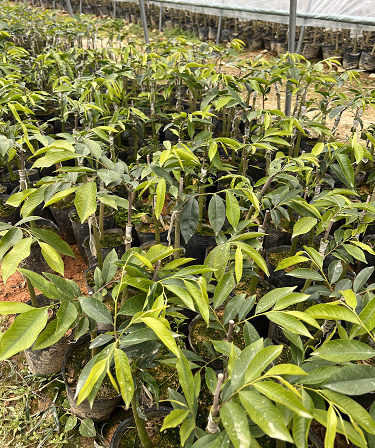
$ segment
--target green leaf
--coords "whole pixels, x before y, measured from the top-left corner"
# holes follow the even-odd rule
[[[269,277],[269,273],[267,265],[265,261],[258,251],[253,248],[249,245],[248,244],[236,241],[236,245],[241,247],[242,251],[246,253],[264,273]]]
[[[375,422],[372,418],[363,407],[354,400],[347,396],[330,390],[322,390],[321,392],[333,403],[339,408],[339,410],[347,414],[355,421],[364,429],[369,433],[375,435]]]
[[[222,406],[220,410],[220,415],[223,425],[227,432],[231,441],[235,448],[250,448],[250,432],[247,417],[242,408],[237,404],[232,401],[228,401]]]
[[[161,179],[158,183],[156,190],[156,195],[157,197],[155,209],[154,211],[156,218],[159,218],[161,214],[162,210],[164,206],[166,189],[166,183],[164,179]]]
[[[60,236],[53,232],[45,229],[32,229],[31,232],[34,237],[43,241],[53,248],[58,252],[64,255],[70,256],[74,258],[74,254],[71,248],[66,242],[62,240]]]
[[[44,208],[55,203],[68,196],[76,191],[78,187],[71,187],[73,188],[68,188],[62,191],[60,191],[54,195],[45,203]]]
[[[92,367],[90,372],[85,382],[79,392],[77,400],[77,405],[83,402],[91,393],[97,382],[102,382],[104,372],[107,370],[108,360],[106,359],[101,359],[95,363]]]
[[[75,199],[74,203],[78,214],[82,224],[87,220],[89,216],[95,214],[97,206],[96,197],[97,190],[97,186],[95,182],[91,181],[84,184],[80,186],[76,192]]]
[[[257,304],[255,314],[258,314],[268,310],[270,308],[281,299],[289,295],[293,292],[296,287],[286,287],[284,288],[278,288],[271,291],[262,297]]]
[[[208,296],[206,300],[205,295],[202,290],[198,288],[195,284],[189,281],[184,281],[185,284],[190,294],[193,298],[195,303],[196,303],[200,313],[202,317],[205,321],[208,326],[209,323],[209,309]]]
[[[365,327],[368,331],[372,331],[375,326],[375,297],[373,297],[361,312],[359,317]],[[363,334],[367,331],[359,325],[354,325],[351,330],[350,335],[350,339],[352,339],[357,335]]]
[[[32,238],[25,238],[16,243],[13,248],[4,258],[2,262],[1,269],[1,273],[5,285],[8,278],[15,273],[21,261],[28,257],[30,254],[30,250],[32,242]]]
[[[243,259],[242,252],[240,247],[237,247],[235,254],[235,272],[237,283],[238,283],[241,281],[243,268]]]
[[[187,440],[192,432],[195,428],[195,419],[193,418],[189,418],[185,420],[184,420],[182,424],[181,423],[180,432],[179,430],[180,435],[181,445],[184,446]]]
[[[171,333],[161,321],[157,319],[150,317],[140,318],[141,322],[142,321],[154,331],[166,347],[174,354],[178,357],[180,356],[175,340]]]
[[[296,222],[296,223],[293,228],[293,232],[292,237],[293,238],[299,235],[303,235],[308,233],[311,229],[315,227],[318,221],[314,218],[309,217],[305,217],[300,219]]]
[[[21,314],[32,310],[33,308],[30,306],[24,303],[20,302],[13,302],[1,301],[0,304],[0,314],[2,315],[15,314]]]
[[[74,428],[76,426],[77,422],[77,418],[71,415],[72,416],[69,416],[66,422],[64,431],[67,432],[68,432]]]
[[[0,260],[2,259],[7,252],[9,248],[15,245],[20,241],[22,240],[23,234],[21,229],[17,228],[12,228],[1,238],[0,243]]]
[[[354,171],[349,158],[346,154],[336,154],[336,159],[338,162],[342,172],[346,180],[350,187],[355,188],[354,175]]]
[[[17,316],[10,328],[5,332],[0,341],[0,360],[6,359],[30,347],[35,341],[37,337],[46,325],[48,316],[48,309],[32,309],[32,310],[24,313]]]
[[[296,318],[291,315],[287,314],[287,312],[271,311],[266,314],[268,319],[284,328],[292,333],[300,334],[308,337],[312,339],[312,336],[303,323]]]
[[[308,375],[301,367],[291,364],[279,364],[270,368],[266,373],[267,376],[290,375]]]
[[[303,269],[296,269],[287,274],[288,275],[296,278],[309,279],[317,281],[324,281],[324,278],[317,272],[311,269],[305,269],[301,268]]]
[[[66,333],[70,329],[72,325],[75,321],[77,317],[77,308],[70,302],[66,301],[62,301],[58,310],[56,318],[48,324],[46,329],[40,334],[33,348],[35,350],[43,349],[52,345],[59,341]]]
[[[163,425],[160,430],[161,432],[169,428],[174,428],[182,423],[189,414],[190,412],[189,410],[177,409],[176,409],[166,416],[164,420]]]
[[[342,320],[358,324],[358,319],[355,314],[355,313],[344,307],[336,303],[331,303],[329,304],[324,304],[314,305],[305,310],[305,313],[312,317],[316,319],[338,320]]]
[[[287,259],[284,259],[278,264],[276,269],[274,270],[277,271],[282,270],[298,263],[309,261],[310,260],[306,257],[297,255],[296,256],[285,258]]]
[[[63,276],[64,276],[64,264],[62,259],[58,252],[49,245],[46,243],[39,241],[38,243],[41,249],[42,256],[51,268],[52,269],[57,272]]]
[[[311,423],[311,419],[306,419],[301,417],[297,415],[294,415],[293,422],[293,426],[292,430],[294,441],[296,446],[300,448],[308,448],[308,435]]]
[[[345,303],[351,308],[355,309],[357,306],[357,301],[355,293],[350,289],[348,289],[344,291],[340,291],[345,299]]]
[[[115,171],[107,169],[99,169],[97,172],[98,175],[100,179],[104,182],[105,186],[120,179],[120,175]]]
[[[331,284],[335,283],[340,277],[343,271],[343,268],[341,260],[336,260],[332,262],[331,262],[328,268],[328,274],[329,280]]]
[[[122,350],[115,348],[114,359],[115,361],[116,377],[120,387],[122,397],[124,401],[127,408],[128,408],[131,402],[132,398],[134,394],[134,382],[129,361],[126,355]]]
[[[240,217],[240,209],[239,204],[237,200],[233,194],[227,190],[226,195],[226,215],[229,222],[235,230],[237,229],[237,225],[238,225]]]
[[[228,272],[221,278],[217,285],[215,289],[213,300],[213,304],[215,309],[216,309],[221,305],[222,305],[231,292],[235,285],[235,281],[234,280],[232,272]]]
[[[82,419],[80,426],[79,431],[82,436],[87,437],[91,437],[91,438],[96,436],[96,432],[94,423],[91,418],[87,418],[83,420]]]
[[[353,282],[353,291],[356,293],[360,290],[368,279],[369,279],[375,268],[374,266],[373,266],[362,269],[356,276],[356,277]]]
[[[259,377],[266,367],[276,358],[280,355],[283,349],[283,345],[279,346],[272,346],[264,348],[257,353],[248,365],[245,376],[245,383],[248,383]]]
[[[293,393],[287,390],[279,384],[267,381],[253,383],[253,385],[259,392],[263,394],[271,400],[280,403],[290,409],[298,415],[305,418],[312,418],[312,415],[308,411],[303,405],[300,399]]]
[[[365,360],[371,358],[375,356],[375,350],[370,347],[366,344],[355,340],[341,340],[332,340],[325,343],[315,351],[310,354],[313,356],[318,356],[318,357],[326,360],[340,363],[345,362],[360,360]]]
[[[334,444],[336,435],[337,419],[337,417],[334,409],[332,405],[331,405],[328,410],[327,417],[327,429],[326,431],[324,444],[325,448],[334,448]]]
[[[351,424],[341,419],[338,418],[336,431],[341,434],[346,435],[349,439],[356,447],[361,448],[367,448],[367,446],[360,434],[355,430]],[[314,411],[314,419],[327,428],[327,411],[315,408]]]
[[[210,224],[216,235],[221,230],[224,224],[225,220],[225,208],[224,203],[220,196],[215,193],[211,198],[209,203],[208,210],[208,215]]]
[[[241,391],[239,394],[240,400],[252,420],[270,437],[286,441],[293,444],[293,440],[286,426],[285,425],[283,417],[270,400],[256,392],[252,391]]]
[[[342,244],[342,245],[348,253],[348,254],[352,256],[356,259],[361,261],[365,263],[367,263],[367,261],[363,251],[358,247],[353,245],[347,244]]]
[[[98,300],[94,298],[89,298],[83,297],[79,299],[83,312],[96,321],[105,324],[113,324],[113,319],[111,314],[107,307],[103,303]]]
[[[180,220],[181,233],[186,243],[188,242],[195,232],[198,224],[199,218],[199,207],[197,199],[191,198],[186,203],[183,208],[181,213]]]
[[[179,357],[177,359],[176,363],[176,367],[178,374],[179,381],[187,403],[190,409],[193,409],[196,399],[194,381],[191,369],[189,363],[184,354],[180,351]]]
[[[309,298],[310,296],[307,294],[297,293],[293,293],[281,299],[275,304],[274,308],[275,312],[277,310],[281,310],[286,308],[293,304],[303,302]]]
[[[353,365],[347,365],[339,369],[330,376],[328,380],[324,383],[323,387],[346,395],[360,395],[372,392],[375,388],[375,367],[367,365],[355,364]]]

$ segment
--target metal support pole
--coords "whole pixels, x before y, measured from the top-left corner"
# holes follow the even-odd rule
[[[82,14],[82,0],[80,0],[79,5],[79,13]]]
[[[289,27],[288,50],[289,53],[295,53],[295,45],[296,23],[297,0],[290,0],[289,21]],[[292,94],[290,87],[290,83],[287,83],[286,90],[285,113],[286,116],[290,116],[291,112]],[[291,62],[290,58],[288,62]]]
[[[53,0],[53,9],[56,9],[56,0]]]
[[[162,30],[162,23],[163,11],[163,7],[160,3],[160,7],[159,22],[159,32],[163,31]]]
[[[302,26],[301,29],[301,31],[298,42],[296,53],[299,54],[301,53],[301,50],[303,42],[304,34],[305,30],[305,26]]]
[[[219,18],[218,26],[217,30],[217,34],[216,43],[218,45],[220,41],[221,28],[222,24],[222,15],[220,15]]]
[[[115,20],[116,18],[116,1],[114,1],[113,4],[113,14]]]
[[[70,16],[73,17],[74,14],[73,11],[70,0],[66,0],[67,9]]]
[[[146,44],[149,44],[149,36],[148,32],[147,21],[144,4],[144,0],[139,0],[140,11],[142,23],[143,24],[144,36]]]

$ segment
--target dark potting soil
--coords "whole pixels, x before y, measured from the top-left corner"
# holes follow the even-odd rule
[[[202,357],[209,359],[212,357],[207,348],[205,343],[211,344],[210,340],[224,340],[226,337],[226,333],[228,325],[226,326],[225,331],[212,328],[208,327],[205,321],[201,318],[194,327],[190,335],[192,345],[198,354]],[[245,344],[243,336],[242,327],[244,326],[236,326],[233,335],[233,342],[238,348],[243,349],[245,348]],[[224,315],[224,310],[219,310],[216,314],[221,322]]]
[[[153,417],[146,421],[146,429],[151,441],[152,447],[167,448],[176,448],[180,447],[179,428],[167,429],[160,433],[160,429],[163,425],[164,417]],[[134,423],[134,425],[125,431],[119,444],[119,448],[142,448],[142,446]]]
[[[160,362],[164,359],[170,359],[171,356],[166,348],[162,347],[159,354],[157,359],[160,363],[157,367],[149,370],[148,371],[152,376],[155,380],[159,388],[159,400],[168,400],[169,395],[168,392],[168,388],[176,391],[179,387],[179,383],[178,374],[176,368],[167,365]],[[164,403],[160,403],[160,405],[165,405]]]
[[[74,195],[70,195],[65,198],[55,203],[50,205],[51,208],[60,210],[66,208],[73,207],[74,205]]]
[[[1,200],[0,201],[0,217],[6,217],[10,215],[15,211],[15,207],[5,204],[5,201]]]
[[[75,212],[74,212],[70,214],[70,216],[72,221],[77,223],[81,223],[81,221],[77,213]],[[106,207],[105,206],[104,212],[104,216],[110,216],[113,212],[113,210]],[[99,217],[99,209],[97,209],[96,213],[96,217]]]
[[[215,234],[214,230],[210,227],[206,227],[204,226],[201,231],[197,232],[199,231],[194,232],[197,234],[205,236],[214,236]]]
[[[101,247],[104,248],[108,248],[118,246],[122,244],[124,244],[124,235],[116,233],[104,233],[104,237],[100,240]],[[84,246],[88,248],[89,246],[89,238],[85,241]]]
[[[281,261],[289,257],[291,257],[290,256],[289,252],[281,252],[279,253],[269,253],[268,255],[268,259],[271,264],[276,268]],[[302,262],[304,263],[299,263],[297,267],[295,266],[297,265],[293,265],[284,269],[285,273],[289,273],[297,268],[310,268],[310,263],[308,262]]]
[[[155,225],[152,221],[152,223],[145,223],[137,229],[139,232],[146,233],[155,233]],[[166,222],[163,228],[160,224],[159,226],[160,232],[167,231],[169,228],[170,226]]]
[[[251,295],[250,291],[251,281],[251,277],[249,277],[237,284],[233,291],[234,294],[237,295],[245,293],[247,295]],[[270,291],[270,289],[266,287],[259,282],[258,283],[255,291],[256,297],[256,302],[257,302],[266,294]]]
[[[91,360],[90,340],[87,343],[81,346],[79,350],[77,350],[70,354],[66,366],[66,378],[69,385],[71,389],[75,392],[76,386],[80,375],[84,366]],[[103,399],[108,399],[116,397],[118,394],[116,390],[113,387],[108,375],[106,375],[100,387],[96,396],[96,400]]]

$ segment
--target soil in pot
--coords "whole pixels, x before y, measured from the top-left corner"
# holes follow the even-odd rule
[[[100,242],[101,246],[101,250],[103,261],[109,253],[115,248],[117,254],[120,260],[125,251],[124,237],[124,232],[120,229],[110,229],[105,231],[103,237]],[[84,241],[83,245],[85,250],[88,261],[90,266],[96,263],[97,259],[92,253],[90,247],[90,237],[88,236]]]
[[[70,244],[76,244],[76,241],[73,229],[72,224],[69,218],[69,213],[73,211],[74,207],[74,195],[69,195],[69,196],[60,201],[50,205],[50,209],[53,216],[55,220],[58,225],[61,232],[64,236],[67,243]]]
[[[224,340],[226,337],[227,324],[225,331],[214,328],[208,327],[204,320],[198,316],[198,318],[193,321],[190,328],[189,338],[189,342],[193,351],[195,352],[204,359],[208,361],[214,358],[207,347],[209,344],[212,348],[211,340]],[[245,344],[242,329],[242,325],[240,326],[236,326],[233,335],[233,343],[242,350],[245,348]],[[224,309],[223,309],[216,312],[219,319],[221,322],[224,315]]]
[[[41,249],[38,243],[33,243],[31,246],[31,250],[30,254],[23,262],[27,268],[37,273],[41,274],[45,272],[53,273],[53,271],[45,260],[41,252]],[[45,219],[42,219],[34,221],[37,228],[45,230],[48,230],[57,234],[59,234],[59,228],[52,221]]]
[[[81,224],[80,219],[76,211],[74,211],[69,214],[70,223],[71,222],[77,244],[79,248],[83,258],[86,259],[86,254],[83,245],[83,243],[86,237],[89,236],[89,229],[88,222]],[[104,230],[110,229],[114,227],[114,210],[105,207],[104,212],[104,218],[103,222]],[[99,214],[99,210],[97,210],[97,219]]]
[[[145,223],[146,222],[141,222],[136,225],[135,229],[137,233],[139,241],[141,245],[155,240],[155,223],[151,222]],[[160,243],[168,243],[168,238],[167,240],[170,224],[168,220],[167,222],[163,216],[164,222],[164,226],[162,226],[160,222],[159,228],[160,232]],[[174,239],[174,228],[171,233],[171,241],[173,245]]]
[[[15,188],[19,186],[19,174],[15,172],[14,174],[15,178],[15,180],[10,180],[10,176],[9,173],[4,174],[4,175],[1,180],[2,184],[7,187],[7,190],[8,194],[12,194],[11,193]],[[29,169],[31,170],[27,170],[27,178],[29,183],[33,183],[38,181],[39,179],[39,174],[37,170],[35,169]]]
[[[74,338],[75,330],[69,329],[65,335],[56,343],[44,349],[38,350],[32,350],[33,346],[25,351],[25,354],[29,370],[32,374],[47,375],[55,374],[60,372],[66,352],[68,351],[69,345]],[[37,296],[39,307],[49,306],[52,300],[42,295]],[[57,317],[54,312],[48,320],[47,324]],[[32,304],[30,299],[27,304],[31,306]]]
[[[179,448],[180,446],[179,427],[167,429],[162,432],[160,432],[164,419],[172,410],[172,408],[160,407],[159,410],[151,409],[144,411],[147,417],[146,425],[146,429],[151,442],[151,447]],[[115,432],[111,441],[110,448],[142,448],[134,421],[132,416],[121,423]]]
[[[292,235],[289,231],[285,229],[287,223],[283,217],[280,221],[278,228],[275,228],[272,220],[266,227],[266,234],[264,238],[264,246],[263,244],[264,249],[268,249],[279,246],[284,245],[289,245],[291,242]],[[292,219],[289,224],[288,229],[293,229],[294,225],[296,221]]]
[[[62,374],[65,384],[68,398],[71,408],[72,414],[82,418],[90,418],[94,421],[101,421],[107,419],[111,413],[121,401],[121,397],[113,387],[108,375],[106,375],[98,391],[92,407],[86,398],[79,406],[74,398],[76,385],[80,374],[83,368],[91,359],[90,340],[90,335],[87,333],[71,345],[65,357],[62,369]]]
[[[290,246],[280,246],[276,249],[271,249],[267,252],[266,256],[266,260],[270,275],[268,280],[270,284],[277,288],[291,286],[297,286],[297,288],[301,288],[305,283],[305,279],[297,278],[287,275],[289,273],[296,269],[303,268],[310,269],[310,263],[306,262],[286,268],[285,270],[275,271],[279,263],[286,258],[290,257]]]

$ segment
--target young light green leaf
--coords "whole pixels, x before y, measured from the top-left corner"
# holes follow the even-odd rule
[[[344,340],[339,339],[335,340],[332,340],[325,343],[311,354],[312,355],[326,360],[340,363],[352,361],[365,360],[375,356],[375,350],[366,344],[355,340]]]
[[[126,406],[128,408],[131,402],[134,392],[134,382],[129,361],[126,355],[122,350],[115,348],[115,352],[114,356],[116,373],[116,377],[119,384],[122,396]]]
[[[221,407],[220,411],[220,415],[223,425],[227,432],[231,441],[235,448],[250,448],[250,432],[247,417],[243,410],[239,405],[232,401],[228,401]]]
[[[241,391],[239,394],[240,400],[251,418],[268,436],[291,443],[293,443],[293,440],[284,422],[283,416],[280,413],[269,399],[254,391]]]
[[[166,190],[166,183],[164,179],[162,178],[158,183],[156,190],[156,195],[157,197],[156,204],[154,212],[156,217],[158,220],[160,216],[164,206]]]
[[[174,428],[182,423],[186,418],[189,415],[190,411],[188,410],[180,409],[176,409],[172,411],[171,412],[171,413],[166,416],[164,420],[163,425],[160,430],[161,432],[169,428]]]
[[[299,235],[307,234],[311,229],[315,227],[318,221],[314,218],[308,217],[304,217],[297,221],[293,228],[293,232],[292,237],[293,238]]]
[[[97,188],[96,182],[90,181],[80,186],[76,192],[75,199],[74,203],[79,217],[82,225],[91,215],[95,214],[97,206],[96,198]]]
[[[154,331],[160,339],[167,347],[170,351],[178,357],[181,355],[178,350],[177,345],[171,333],[161,321],[155,318],[149,317],[139,319],[142,321]]]
[[[0,360],[6,359],[30,347],[35,341],[38,335],[43,329],[47,323],[48,313],[47,309],[41,308],[43,309],[33,309],[18,316],[8,330],[5,332],[0,341]]]

